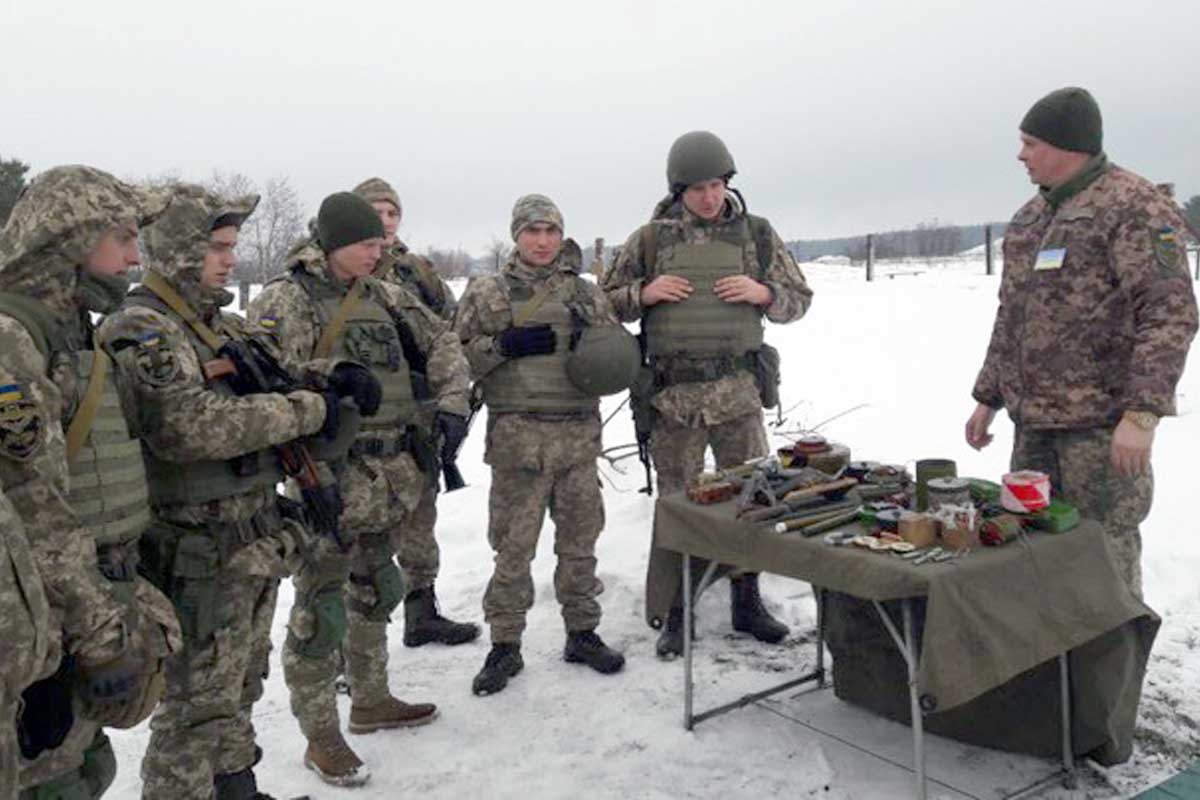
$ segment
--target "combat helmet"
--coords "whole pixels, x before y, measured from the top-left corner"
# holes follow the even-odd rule
[[[641,364],[641,354],[636,338],[620,325],[586,326],[573,344],[565,365],[568,379],[573,386],[587,395],[597,397],[613,394],[627,389],[634,382]]]
[[[670,148],[667,163],[668,186],[671,192],[678,192],[692,184],[717,178],[730,178],[737,172],[732,155],[722,140],[710,131],[691,131],[679,137]]]

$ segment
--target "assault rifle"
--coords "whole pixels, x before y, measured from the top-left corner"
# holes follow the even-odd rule
[[[284,369],[261,341],[250,338],[245,340],[228,340],[221,348],[216,359],[203,363],[203,371],[207,379],[228,378],[228,385],[240,396],[264,393],[285,393],[306,388]],[[297,440],[272,447],[286,475],[295,480],[300,489],[306,516],[315,532],[331,537],[341,552],[347,552],[351,545],[341,537],[338,521],[343,505],[336,482],[324,482],[307,447]]]

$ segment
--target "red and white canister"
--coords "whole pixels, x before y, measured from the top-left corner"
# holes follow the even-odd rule
[[[1030,470],[1022,470],[1003,475],[1000,497],[1001,504],[1006,510],[1016,513],[1029,513],[1038,511],[1049,505],[1051,494],[1050,476],[1042,472]]]

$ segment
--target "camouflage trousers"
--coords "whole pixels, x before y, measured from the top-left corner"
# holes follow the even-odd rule
[[[185,627],[183,651],[167,663],[165,697],[150,721],[151,736],[141,768],[144,800],[212,800],[214,775],[239,772],[252,766],[258,759],[251,716],[252,705],[261,698],[269,664],[270,632],[279,582],[277,578],[252,576],[226,569],[221,572],[217,596],[221,598],[220,625],[206,640],[198,640]]]
[[[652,432],[650,445],[659,496],[684,490],[691,479],[703,471],[706,451],[711,446],[717,468],[730,467],[767,454],[768,446],[761,410],[724,423],[707,427],[686,427],[661,419]],[[646,587],[646,620],[657,628],[673,604],[678,602],[682,579],[681,559],[677,553],[659,548],[652,542],[647,568]],[[695,569],[703,569],[703,564],[693,559]]]
[[[597,598],[603,588],[596,576],[595,544],[604,524],[604,510],[595,460],[555,470],[535,471],[517,468],[493,468],[489,499],[488,540],[494,552],[494,570],[483,599],[483,608],[493,643],[519,643],[525,626],[525,617],[534,600],[534,586],[530,569],[547,509],[555,527],[555,551],[557,562],[553,583],[567,632],[593,630],[600,622],[601,608]]]
[[[398,562],[403,574],[406,592],[433,587],[439,570],[440,552],[435,536],[437,517],[437,504],[438,484],[436,476],[428,480],[416,507],[392,533],[392,539]]]
[[[16,796],[18,800],[98,800],[111,785],[116,775],[116,758],[107,735],[93,722],[83,725],[77,725],[72,734],[85,727],[91,733],[91,737],[72,759],[73,765],[48,779],[24,786]]]
[[[340,576],[329,570],[305,570],[296,575],[294,581],[296,600],[289,618],[289,637],[282,656],[285,682],[288,688],[291,709],[306,737],[312,739],[327,731],[339,728],[335,680],[344,671],[355,706],[374,706],[390,698],[388,683],[388,619],[375,612],[381,599],[367,577],[390,565],[393,570],[391,537],[377,532],[357,536]],[[313,612],[306,601],[317,588],[340,583],[345,603],[346,625],[340,644],[319,655],[304,654],[298,645],[311,640],[315,631]],[[383,601],[388,605],[400,600],[397,596]]]
[[[1050,475],[1053,494],[1076,506],[1082,516],[1098,520],[1104,528],[1117,569],[1135,596],[1142,596],[1140,523],[1149,515],[1153,494],[1152,472],[1135,478],[1120,476],[1112,466],[1110,455],[1112,430],[1101,428],[1078,430],[1028,430],[1017,426],[1010,468],[1039,470]]]

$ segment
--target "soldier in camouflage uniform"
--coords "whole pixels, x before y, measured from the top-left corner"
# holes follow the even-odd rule
[[[481,383],[488,414],[485,460],[492,468],[488,537],[495,554],[495,568],[482,602],[493,645],[472,687],[480,695],[498,692],[524,667],[519,647],[527,613],[535,598],[530,566],[547,509],[555,525],[555,586],[567,633],[564,660],[586,664],[604,674],[621,670],[625,657],[605,645],[595,631],[601,616],[594,549],[605,519],[595,460],[601,454],[601,427],[597,399],[582,393],[569,381],[565,366],[572,336],[572,319],[590,326],[617,323],[611,308],[596,286],[577,275],[582,266],[580,248],[568,239],[564,244],[562,215],[550,199],[537,194],[521,197],[514,206],[511,231],[517,247],[498,275],[473,280],[462,298],[455,327],[465,346],[474,378]]]
[[[392,696],[388,686],[387,623],[403,596],[403,581],[393,559],[392,532],[409,525],[438,461],[438,448],[456,447],[465,434],[470,376],[461,348],[450,327],[414,296],[397,285],[370,277],[381,255],[384,229],[375,211],[359,196],[343,191],[326,198],[318,213],[317,239],[294,254],[284,275],[267,285],[249,306],[250,319],[273,327],[288,362],[317,373],[339,375],[330,357],[351,358],[369,368],[383,386],[379,413],[362,427],[345,461],[335,466],[345,506],[340,525],[353,542],[345,590],[348,624],[340,645],[352,700],[349,728],[353,734],[432,722],[438,710],[430,703],[408,704]],[[308,741],[304,763],[329,783],[351,786],[365,783],[370,773],[341,735],[335,696],[336,654],[333,647],[323,658],[300,658],[289,650],[284,652],[284,673],[291,695],[291,707]],[[305,637],[312,614],[310,590],[297,582],[297,604],[289,623],[290,637]]]
[[[426,481],[417,508],[409,517],[406,526],[393,532],[393,540],[406,585],[404,645],[414,647],[433,642],[455,645],[476,640],[480,628],[472,623],[458,623],[444,617],[439,613],[434,586],[439,566],[439,548],[434,534],[437,518],[437,470],[424,475]],[[457,306],[452,290],[437,274],[429,261],[412,252],[395,235],[402,216],[401,200],[393,188],[380,178],[369,178],[352,190],[372,205],[379,216],[384,229],[385,249],[373,276],[381,280],[394,282],[418,297],[437,315],[448,322],[453,320]]]
[[[49,606],[41,579],[34,564],[23,523],[10,501],[0,491],[0,640],[5,644],[0,656],[0,800],[15,800],[20,752],[17,731],[18,703],[23,689],[57,666],[53,662],[47,663],[50,641],[59,631],[52,625]]]
[[[245,800],[269,797],[258,790],[253,768],[261,756],[250,717],[267,673],[271,625],[279,579],[307,545],[308,533],[298,522],[282,517],[275,486],[284,477],[272,447],[336,427],[337,396],[330,392],[250,393],[236,383],[246,365],[233,356],[237,343],[270,338],[220,309],[234,299],[224,287],[232,270],[239,227],[258,204],[256,195],[227,201],[197,186],[180,184],[168,211],[143,234],[150,261],[144,281],[102,325],[99,335],[133,379],[144,455],[150,477],[150,497],[157,519],[142,543],[142,571],[171,596],[183,627],[185,651],[168,666],[166,697],[151,721],[151,738],[142,766],[143,798],[186,800]]]
[[[26,688],[18,728],[22,754],[19,775],[22,798],[99,798],[115,776],[115,758],[101,726],[130,727],[146,717],[162,694],[164,661],[180,647],[178,627],[168,601],[136,573],[138,539],[150,521],[145,472],[128,422],[125,374],[112,368],[111,354],[95,347],[90,312],[110,311],[123,296],[129,268],[138,264],[137,228],[162,213],[167,198],[126,184],[101,171],[73,165],[46,170],[23,192],[0,241],[0,485],[21,518],[53,615],[33,653],[48,653],[39,671],[50,676]]]
[[[1149,458],[1158,419],[1175,414],[1175,390],[1197,327],[1197,307],[1183,248],[1184,223],[1173,201],[1147,180],[1109,162],[1103,152],[1101,114],[1093,97],[1081,88],[1054,91],[1033,106],[1020,124],[1020,159],[1040,192],[1016,213],[1005,234],[1000,303],[986,357],[972,393],[978,404],[965,426],[967,443],[978,449],[992,441],[988,429],[997,409],[1006,408],[1016,427],[1011,467],[1049,473],[1054,492],[1103,524],[1121,574],[1134,594],[1142,594],[1139,525],[1150,510],[1153,484]]]
[[[694,131],[679,138],[670,149],[667,172],[670,193],[656,208],[651,222],[630,236],[601,284],[622,322],[641,319],[646,349],[654,379],[651,406],[655,415],[650,446],[660,494],[679,491],[703,469],[705,450],[711,446],[718,467],[732,466],[768,453],[760,396],[754,373],[756,354],[763,342],[762,317],[779,324],[800,319],[810,306],[812,293],[794,259],[766,220],[747,214],[741,195],[727,186],[736,169],[731,155],[719,138],[706,131]],[[647,578],[647,618],[656,627],[666,621],[657,646],[659,656],[667,659],[682,652],[679,557],[652,546]],[[731,576],[732,626],[767,642],[780,642],[788,633],[787,627],[770,616],[760,601],[757,574],[742,573]]]

